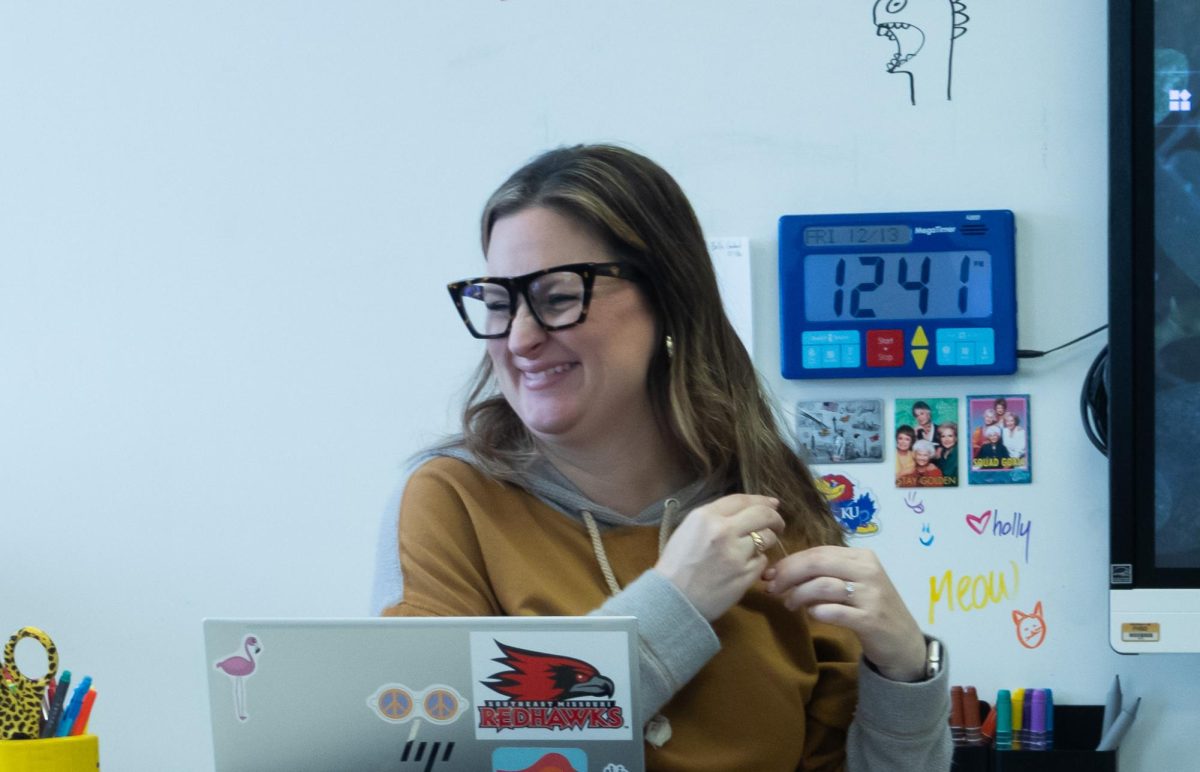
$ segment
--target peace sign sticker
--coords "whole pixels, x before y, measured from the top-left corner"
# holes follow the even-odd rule
[[[451,724],[467,711],[469,704],[456,689],[448,685],[434,684],[418,691],[400,683],[388,683],[381,686],[367,698],[367,705],[380,719],[393,724],[401,724],[411,720],[423,718],[437,725]]]

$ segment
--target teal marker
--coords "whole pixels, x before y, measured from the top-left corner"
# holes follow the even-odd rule
[[[1002,689],[998,692],[995,709],[997,713],[995,741],[996,751],[1005,750],[1011,750],[1013,737],[1012,720],[1013,705],[1010,690]]]

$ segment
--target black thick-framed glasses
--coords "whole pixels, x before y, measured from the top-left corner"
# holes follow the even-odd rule
[[[562,330],[583,323],[586,319],[596,276],[606,276],[633,281],[639,281],[642,275],[628,263],[580,263],[561,265],[514,277],[479,277],[451,283],[447,288],[458,311],[473,337],[484,339],[501,338],[509,334],[517,309],[519,296],[523,296],[534,318],[542,328],[548,331]]]

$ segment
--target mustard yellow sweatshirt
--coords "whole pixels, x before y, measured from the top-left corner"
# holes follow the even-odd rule
[[[604,550],[622,591],[611,597],[585,527],[561,500],[547,504],[546,485],[533,485],[539,496],[513,484],[497,482],[460,458],[439,457],[425,463],[408,480],[401,503],[398,538],[404,597],[383,613],[404,616],[575,615],[594,613],[638,616],[641,697],[645,717],[661,712],[669,721],[673,735],[662,747],[646,746],[647,770],[770,772],[777,770],[919,770],[929,772],[949,768],[948,691],[945,674],[922,684],[896,684],[861,664],[860,648],[853,633],[790,611],[756,585],[736,605],[710,626],[669,580],[651,569],[658,557],[658,524],[608,524],[602,535]]]

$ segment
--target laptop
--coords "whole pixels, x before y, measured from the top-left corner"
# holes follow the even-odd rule
[[[638,681],[634,617],[575,617],[378,618],[303,620],[269,619],[206,619],[204,631],[216,772],[329,772],[336,770],[415,772],[458,770],[505,772],[644,772],[643,723],[634,694]]]

